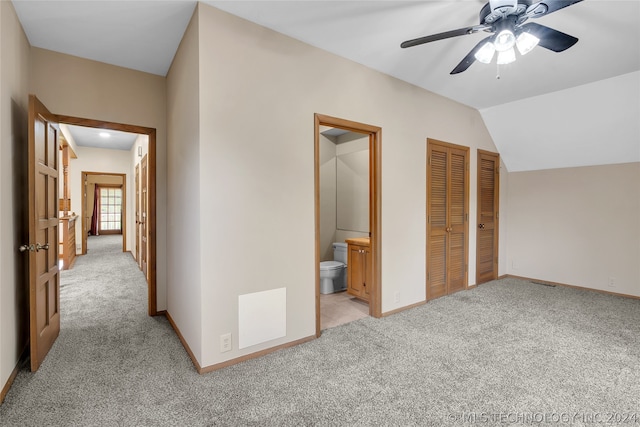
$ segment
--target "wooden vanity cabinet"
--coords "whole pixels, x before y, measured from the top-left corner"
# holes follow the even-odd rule
[[[348,280],[347,293],[368,302],[370,298],[370,290],[372,274],[371,268],[372,262],[369,238],[346,239],[348,246],[348,256],[347,263]]]

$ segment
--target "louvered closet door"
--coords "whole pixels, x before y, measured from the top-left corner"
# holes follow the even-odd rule
[[[427,177],[427,300],[431,300],[466,288],[467,281],[468,211],[468,148],[433,140],[428,140]]]
[[[499,203],[499,154],[478,150],[478,201],[476,266],[476,284],[480,284],[497,278],[498,274],[498,226],[497,219]]]

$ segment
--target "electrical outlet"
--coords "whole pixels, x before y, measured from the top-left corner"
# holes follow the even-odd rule
[[[231,333],[227,333],[220,336],[220,351],[221,353],[231,351],[232,349],[232,337]]]
[[[610,288],[614,288],[616,285],[616,281],[615,277],[609,277],[608,284],[608,285]]]
[[[512,269],[518,269],[518,264],[516,260],[514,259],[512,259]]]
[[[400,292],[398,291],[397,290],[394,294],[394,301],[395,303],[399,303],[400,301]]]

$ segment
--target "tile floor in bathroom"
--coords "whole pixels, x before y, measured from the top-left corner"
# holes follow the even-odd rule
[[[321,294],[320,302],[321,306],[320,310],[321,314],[321,330],[330,328],[354,321],[364,317],[369,316],[369,304],[350,295],[345,291],[329,294]]]

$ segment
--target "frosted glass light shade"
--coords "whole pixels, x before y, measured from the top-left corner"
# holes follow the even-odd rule
[[[493,43],[487,42],[476,52],[474,56],[478,61],[482,63],[489,64],[494,56],[495,50]]]
[[[502,65],[508,64],[514,62],[516,59],[515,51],[513,47],[509,49],[498,53],[497,62],[497,64]]]
[[[496,51],[501,52],[506,51],[510,49],[515,45],[516,39],[512,31],[506,29],[497,34],[494,40],[494,46]]]
[[[539,38],[527,32],[523,32],[517,37],[516,41],[516,45],[521,55],[524,55],[531,51],[534,47],[538,45],[539,41]]]

